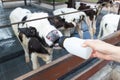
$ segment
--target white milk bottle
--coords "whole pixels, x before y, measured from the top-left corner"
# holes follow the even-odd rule
[[[60,38],[59,41],[59,45],[65,49],[71,54],[75,55],[84,59],[87,59],[91,56],[92,50],[90,47],[82,47],[82,43],[83,44],[85,40],[75,37],[68,37],[64,36]]]

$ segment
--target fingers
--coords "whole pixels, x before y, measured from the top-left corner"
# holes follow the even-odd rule
[[[94,50],[93,51],[91,55],[91,57],[96,57],[102,59],[108,60],[112,60],[112,58],[110,52],[107,50],[114,48],[110,46],[113,46],[100,40],[95,40],[89,39],[91,40],[87,40],[81,45],[84,47],[90,47]],[[107,54],[108,53],[110,54]]]
[[[94,39],[89,39],[85,40],[85,42],[83,43],[83,47],[84,45],[87,46],[85,45],[90,46],[96,43],[96,42],[99,43],[101,41],[97,39],[92,40]]]
[[[95,44],[96,40],[88,39],[90,40],[86,40],[82,45],[82,47],[89,47],[93,49],[93,51],[94,51],[97,45]]]
[[[93,44],[92,40],[87,40],[81,45],[84,47],[90,46],[89,47],[92,45],[92,42]]]
[[[92,57],[96,57],[102,59],[108,60],[112,60],[112,57],[109,55],[105,55],[101,53],[97,52],[94,53],[90,56]]]

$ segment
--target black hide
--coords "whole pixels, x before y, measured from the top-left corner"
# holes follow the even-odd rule
[[[27,38],[28,37],[34,37],[38,36],[37,30],[33,27],[28,27],[30,28],[18,28],[19,32],[25,34]]]
[[[120,20],[119,18],[118,27],[117,25],[117,30],[120,30]]]
[[[107,2],[111,4],[112,4],[112,0],[98,0],[97,4],[102,4],[102,3]],[[113,1],[114,1],[115,0],[113,0]],[[103,6],[104,6],[105,5],[103,5]]]
[[[40,37],[38,32],[37,31],[34,27],[30,27],[28,28],[18,28],[19,30],[19,38],[21,41],[22,43],[23,39],[23,34],[28,38],[37,38],[41,43],[43,45],[46,47],[48,47],[48,46],[45,41],[44,38]]]
[[[60,28],[63,27],[65,23],[65,19],[60,18],[62,17],[57,16],[55,17],[48,18],[49,21],[52,26],[53,24],[56,28]]]
[[[69,23],[65,21],[65,19],[58,16],[50,18],[48,18],[48,19],[51,25],[54,25],[57,29],[63,27],[67,29],[68,28],[73,28],[75,26],[71,23]]]
[[[83,11],[85,12],[88,17],[89,15],[89,19],[92,20],[93,20],[95,14],[96,16],[97,14],[97,10],[96,12],[91,8],[90,7],[90,6],[84,3],[80,3],[80,7],[77,9],[81,11],[81,10],[85,10]],[[87,9],[88,9],[88,10],[87,11]]]
[[[49,54],[47,50],[46,50],[42,44],[38,39],[39,38],[31,38],[28,44],[28,47],[29,53],[35,52],[43,54]]]

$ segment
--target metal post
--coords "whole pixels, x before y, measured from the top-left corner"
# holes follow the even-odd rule
[[[27,4],[27,0],[24,0],[25,7]]]
[[[55,0],[53,0],[53,10],[55,10]]]
[[[68,2],[66,2],[68,8],[75,8],[75,0],[68,0]]]

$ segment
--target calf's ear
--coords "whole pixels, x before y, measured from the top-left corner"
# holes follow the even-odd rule
[[[19,28],[20,33],[22,33],[27,36],[28,36],[28,35],[30,31],[28,28]]]
[[[19,28],[20,33],[26,34],[28,29],[29,28]]]
[[[50,22],[52,18],[48,17],[48,19]]]
[[[53,24],[54,26],[55,22],[54,18],[50,17],[49,16],[48,20],[52,26]]]
[[[20,33],[24,34],[27,38],[28,37],[33,36],[33,33],[31,33],[31,29],[27,28],[19,28]]]

